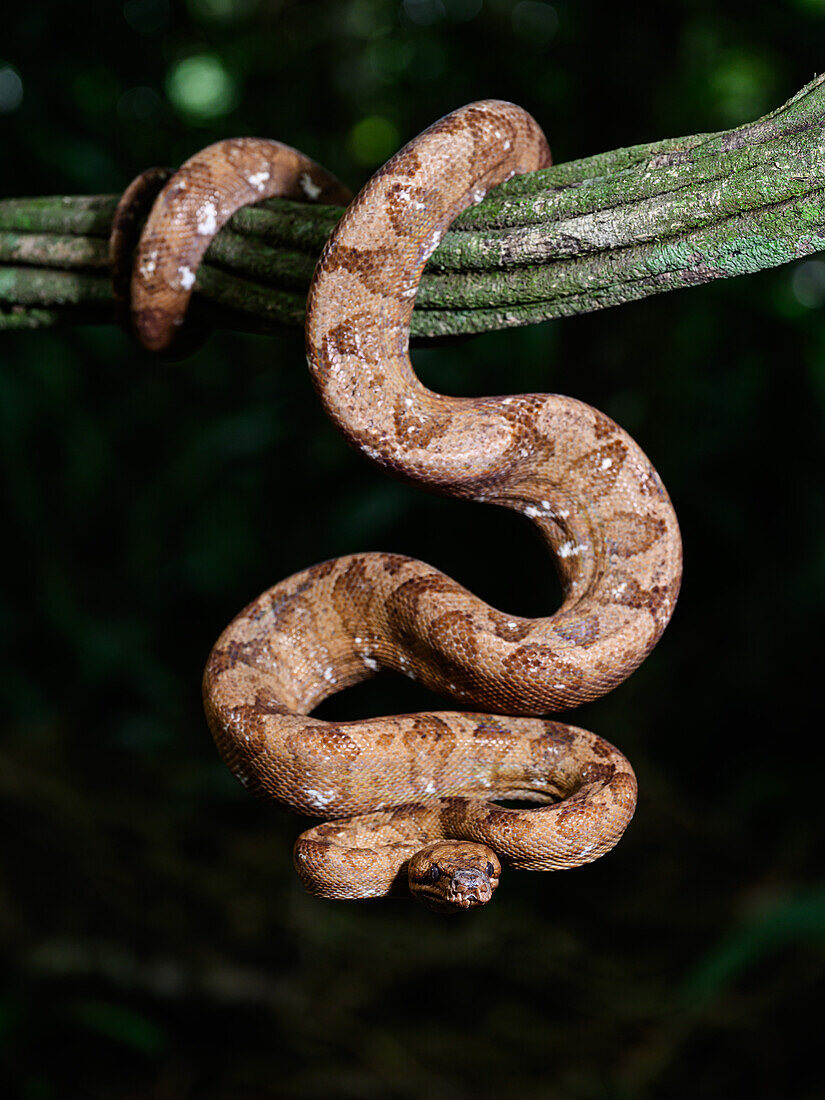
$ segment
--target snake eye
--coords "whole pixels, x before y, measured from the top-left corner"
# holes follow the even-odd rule
[[[429,878],[431,882],[437,882],[440,876],[440,869],[436,864],[432,864],[429,870]]]
[[[487,876],[491,878],[494,876],[494,868],[491,862],[488,861],[486,869]]]

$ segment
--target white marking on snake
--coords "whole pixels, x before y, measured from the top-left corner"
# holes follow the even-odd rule
[[[320,195],[322,190],[321,186],[315,183],[307,172],[301,174],[299,181],[301,189],[306,196],[311,200],[316,200]]]
[[[211,236],[215,234],[217,230],[217,209],[214,202],[208,201],[202,204],[198,211],[199,217],[197,225],[197,231],[199,235]]]
[[[261,170],[259,172],[247,175],[248,182],[258,191],[263,191],[266,183],[270,177],[269,171]]]
[[[331,802],[335,797],[335,790],[329,790],[322,791],[308,788],[305,792],[308,801],[311,806],[316,809],[321,810]]]
[[[149,279],[156,269],[157,265],[158,250],[152,250],[148,255],[146,259],[139,267],[139,274],[145,279]]]
[[[559,548],[558,553],[559,557],[565,558],[583,553],[586,549],[586,545],[576,544],[571,541],[567,541]]]

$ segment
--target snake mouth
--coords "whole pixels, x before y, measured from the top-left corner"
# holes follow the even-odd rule
[[[457,908],[466,909],[485,904],[490,901],[493,891],[489,878],[482,871],[475,869],[463,869],[455,872],[447,892],[446,899],[450,905]]]

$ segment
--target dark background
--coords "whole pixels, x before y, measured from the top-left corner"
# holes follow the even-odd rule
[[[676,502],[686,546],[682,599],[662,643],[629,683],[569,717],[616,742],[635,764],[642,789],[637,816],[616,852],[590,867],[555,875],[507,873],[490,910],[449,921],[404,902],[335,904],[305,897],[289,861],[300,821],[250,800],[219,761],[202,717],[198,682],[209,647],[230,618],[264,587],[313,562],[358,549],[391,549],[428,560],[511,613],[543,613],[556,599],[552,570],[527,523],[512,515],[431,497],[390,481],[348,450],[324,418],[308,382],[299,332],[265,338],[218,332],[196,356],[175,367],[151,361],[114,327],[8,335],[2,346],[3,590],[0,931],[7,962],[0,1012],[5,1094],[24,1097],[461,1097],[599,1098],[819,1096],[825,890],[818,875],[823,797],[817,759],[823,583],[822,426],[825,409],[825,262],[817,259],[616,309],[415,354],[426,382],[450,394],[557,390],[587,400],[622,422],[651,456]],[[208,142],[239,133],[277,137],[305,150],[356,187],[402,142],[460,103],[489,96],[519,101],[546,126],[557,162],[641,141],[730,127],[778,106],[823,67],[825,0],[644,5],[496,0],[200,0],[83,4],[36,0],[6,11],[0,53],[4,195],[118,192],[146,165],[177,163]],[[424,690],[387,676],[324,706],[339,718],[433,706]]]

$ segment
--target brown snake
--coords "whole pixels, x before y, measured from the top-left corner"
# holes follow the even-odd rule
[[[599,697],[626,678],[654,647],[673,610],[681,578],[681,543],[676,517],[660,478],[636,443],[606,415],[570,397],[542,394],[464,399],[435,394],[418,382],[408,356],[409,325],[420,274],[445,230],[460,212],[506,178],[550,165],[550,150],[535,120],[514,104],[482,100],[441,119],[392,158],[354,199],[322,252],[310,290],[306,322],[307,358],[317,392],[328,415],[352,445],[393,475],[437,493],[506,506],[532,519],[555,559],[564,592],[562,607],[552,616],[532,620],[497,611],[436,569],[395,553],[361,553],[319,564],[278,583],[241,612],[218,639],[205,668],[204,697],[209,726],[226,763],[247,789],[290,810],[331,819],[304,832],[295,843],[294,865],[310,893],[331,898],[362,898],[411,893],[433,908],[452,912],[489,901],[504,865],[533,870],[565,869],[592,861],[614,847],[634,813],[637,786],[631,766],[619,751],[592,733],[539,716]],[[137,249],[131,286],[135,332],[154,351],[169,343],[180,326],[199,260],[213,234],[237,206],[274,194],[346,202],[343,187],[312,162],[278,143],[247,139],[218,143],[194,157],[168,182],[155,203]],[[409,714],[362,721],[326,722],[307,716],[323,699],[382,670],[402,672],[474,711]],[[515,799],[542,805],[510,809],[496,803]]]

